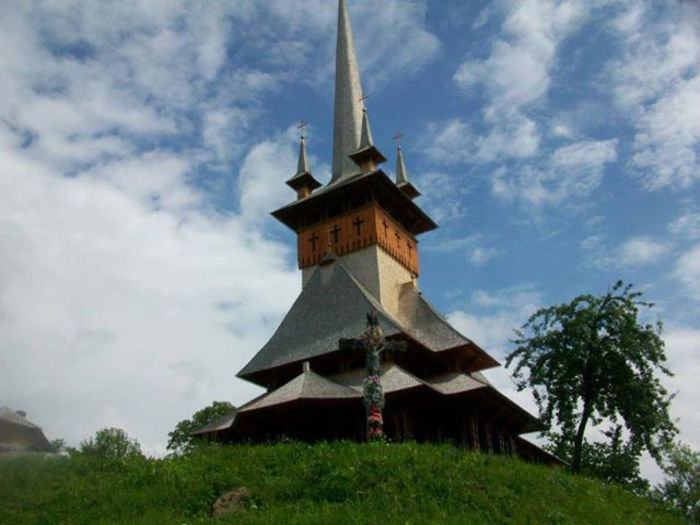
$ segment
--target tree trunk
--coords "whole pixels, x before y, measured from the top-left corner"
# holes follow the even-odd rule
[[[576,473],[580,472],[581,464],[582,446],[587,422],[591,414],[591,410],[590,399],[585,399],[581,420],[578,427],[574,442],[574,448],[572,458],[572,464],[571,466],[572,472]]]

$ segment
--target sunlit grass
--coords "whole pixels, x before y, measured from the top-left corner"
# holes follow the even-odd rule
[[[561,468],[537,466],[509,458],[483,455],[444,445],[339,443],[311,445],[293,443],[265,446],[212,447],[188,457],[164,459],[133,459],[122,462],[103,462],[83,457],[48,459],[37,457],[17,457],[0,460],[0,523],[198,523],[210,521],[211,505],[219,494],[244,485],[253,493],[241,511],[215,521],[226,523],[471,523],[616,523],[684,523],[670,511],[616,487],[568,474]]]

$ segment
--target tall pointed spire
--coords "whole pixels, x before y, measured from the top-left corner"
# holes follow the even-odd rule
[[[338,24],[336,56],[335,100],[332,175],[330,185],[358,172],[358,166],[347,156],[358,150],[361,138],[362,118],[362,105],[361,100],[363,94],[351,28],[345,0],[339,0]]]

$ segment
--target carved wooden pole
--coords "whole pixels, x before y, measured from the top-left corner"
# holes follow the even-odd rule
[[[367,318],[367,329],[359,339],[339,339],[339,349],[344,350],[362,349],[365,353],[366,359],[366,376],[363,383],[364,404],[366,409],[367,423],[367,436],[369,441],[382,441],[386,439],[383,429],[383,417],[382,410],[384,406],[384,397],[381,383],[380,356],[384,350],[404,351],[406,347],[406,342],[387,342],[384,338],[376,313],[368,313]]]

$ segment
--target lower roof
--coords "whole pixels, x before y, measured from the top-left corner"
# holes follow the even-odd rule
[[[417,377],[394,363],[389,362],[382,364],[380,379],[384,394],[388,396],[401,392],[407,392],[420,389],[428,395],[437,394],[453,400],[466,396],[479,404],[479,408],[491,410],[494,418],[501,418],[510,421],[513,428],[517,428],[519,433],[526,433],[544,429],[541,421],[501,393],[478,373],[470,374],[459,372],[423,379]],[[237,411],[241,414],[301,401],[318,400],[345,400],[362,398],[363,384],[366,373],[364,369],[359,368],[326,378],[310,370],[306,370],[280,387],[258,397],[243,406]],[[210,430],[200,429],[198,434],[220,430],[219,426],[214,424]],[[231,419],[227,428],[233,425],[235,419]]]

